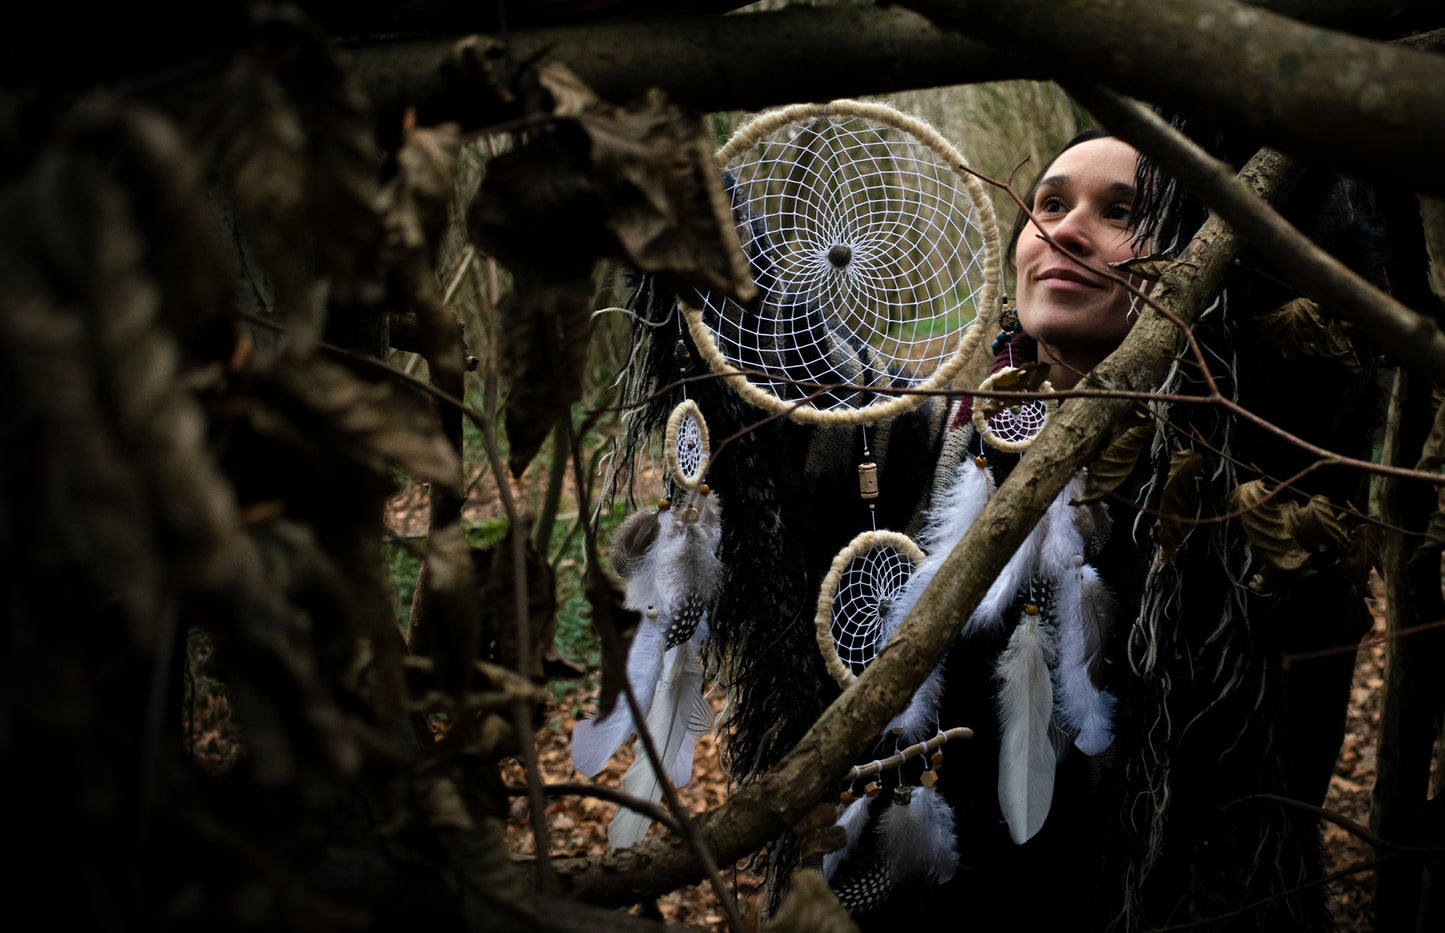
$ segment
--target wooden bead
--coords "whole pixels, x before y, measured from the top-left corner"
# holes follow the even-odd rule
[[[865,786],[864,793],[869,798],[877,797],[881,791],[881,784],[877,781],[872,781]]]
[[[1030,616],[1037,616],[1040,610],[1037,604],[1031,602],[1025,605],[1025,613]]]
[[[920,781],[923,787],[927,788],[931,788],[935,786],[939,778],[937,771],[927,770],[921,776]]]
[[[941,766],[943,762],[943,754],[941,750],[935,750],[930,759],[931,763],[935,766]]]
[[[849,805],[854,801],[855,797],[851,790],[844,790],[840,796],[840,802],[844,805]]]
[[[859,465],[858,470],[860,497],[866,500],[878,498],[879,492],[877,468],[876,463],[868,462]]]
[[[668,498],[664,497],[658,500],[658,506],[659,510],[664,511],[669,510],[671,506],[671,502]]]
[[[703,483],[698,486],[698,492],[702,495],[708,495],[710,492],[710,487],[707,483]]]
[[[982,470],[988,466],[988,461],[986,457],[987,456],[979,455],[974,458],[975,466]]]

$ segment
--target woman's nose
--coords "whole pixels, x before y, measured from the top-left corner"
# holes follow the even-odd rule
[[[1056,225],[1052,233],[1053,238],[1062,249],[1081,254],[1087,252],[1092,242],[1092,237],[1083,211],[1076,208],[1068,212]]]

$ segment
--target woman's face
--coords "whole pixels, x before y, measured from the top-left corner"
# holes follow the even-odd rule
[[[1095,269],[1134,257],[1128,223],[1134,199],[1135,148],[1116,138],[1100,138],[1081,143],[1060,154],[1040,181],[1031,208],[1038,225],[1026,225],[1016,247],[1018,310],[1023,329],[1040,343],[1040,361],[1053,364],[1051,377],[1057,389],[1070,385],[1116,348],[1133,324],[1129,294],[1121,285],[1090,273],[1051,248],[1038,234],[1041,227],[1063,249]]]

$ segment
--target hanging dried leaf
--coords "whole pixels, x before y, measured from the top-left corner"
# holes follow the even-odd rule
[[[1133,408],[1109,442],[1087,469],[1087,476],[1081,496],[1071,504],[1081,505],[1099,501],[1123,483],[1133,470],[1141,452],[1154,435],[1154,426],[1147,409]]]
[[[1178,548],[1196,526],[1183,520],[1197,516],[1200,502],[1197,478],[1203,466],[1203,457],[1198,451],[1191,449],[1177,449],[1171,455],[1170,472],[1161,496],[1158,532],[1159,556],[1162,563],[1172,563]]]
[[[1346,533],[1329,499],[1318,494],[1293,512],[1291,531],[1302,547],[1317,554],[1328,553],[1338,548],[1346,539]]]
[[[1260,329],[1279,344],[1284,355],[1288,359],[1300,354],[1335,360],[1356,373],[1364,370],[1345,323],[1335,318],[1326,318],[1317,303],[1305,298],[1297,298],[1272,311],[1264,314],[1257,319]]]
[[[1294,513],[1298,511],[1298,506],[1275,498],[1266,499],[1270,492],[1263,480],[1255,480],[1235,488],[1228,496],[1227,503],[1232,512],[1244,510],[1240,518],[1250,543],[1267,568],[1284,573],[1305,576],[1313,574],[1314,570],[1310,565],[1310,552],[1297,541],[1294,534]]]
[[[1120,262],[1108,263],[1109,266],[1117,271],[1137,276],[1152,281],[1162,278],[1165,273],[1175,260],[1164,254],[1152,254],[1145,257],[1140,257]]]
[[[1015,368],[997,373],[992,378],[991,387],[999,391],[1020,392],[1039,392],[1048,376],[1049,365],[1036,362],[1027,362]],[[1018,405],[1019,401],[1011,399],[1006,400],[982,397],[974,401],[985,418],[992,418],[1004,409]]]
[[[482,603],[476,582],[473,554],[469,551],[461,525],[455,522],[432,527],[428,533],[426,554],[416,582],[407,637],[411,653],[431,659],[434,665],[434,681],[441,690],[457,695],[469,684],[473,674],[473,663],[482,648],[481,625]]]
[[[261,433],[285,436],[301,450],[325,451],[330,457],[338,454],[369,469],[377,477],[388,478],[392,467],[401,467],[421,480],[437,484],[460,496],[460,459],[439,431],[432,407],[413,391],[403,390],[392,382],[367,382],[343,365],[312,357],[304,366],[295,358],[274,369],[274,390],[255,411],[254,418]]]
[[[578,120],[591,142],[591,157],[607,206],[606,226],[616,236],[631,263],[640,270],[657,275],[669,288],[719,292],[747,304],[758,294],[748,264],[736,237],[731,207],[712,153],[712,143],[701,118],[669,104],[661,91],[653,88],[641,103],[631,108],[589,107]]]

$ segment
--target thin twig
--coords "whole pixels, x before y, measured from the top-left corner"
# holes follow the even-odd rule
[[[578,783],[557,783],[541,785],[542,792],[548,797],[571,796],[592,797],[610,802],[642,814],[676,832],[681,833],[677,820],[663,808],[647,800],[623,793],[616,789],[605,785]],[[508,795],[514,797],[527,795],[530,791],[529,786],[508,784],[504,788]]]
[[[1360,641],[1357,645],[1353,644],[1292,654],[1283,655],[1283,665],[1287,670],[1291,661],[1312,659],[1353,652],[1360,648],[1366,648],[1384,645],[1405,636],[1440,628],[1445,628],[1445,618],[1402,628],[1381,637]]]

